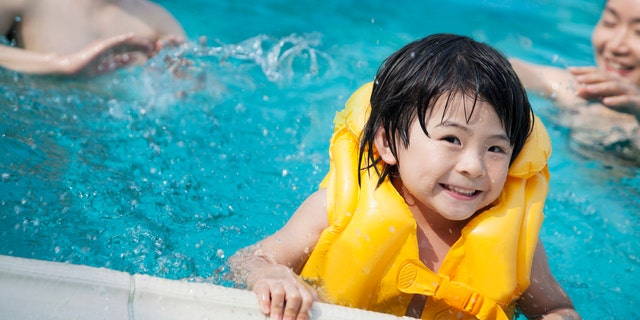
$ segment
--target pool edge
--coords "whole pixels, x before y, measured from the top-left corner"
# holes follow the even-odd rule
[[[232,319],[236,320],[253,319],[267,319],[258,309],[255,295],[249,291],[210,284],[167,279],[143,275],[131,275],[127,273],[108,269],[0,255],[0,313],[10,319],[138,319]],[[311,320],[369,319],[375,320],[410,319],[405,317],[400,317],[356,309],[322,303],[315,303],[312,310]]]

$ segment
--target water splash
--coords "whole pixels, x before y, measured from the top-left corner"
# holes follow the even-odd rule
[[[311,77],[320,75],[322,62],[328,64],[330,70],[335,64],[330,56],[317,48],[321,45],[321,35],[316,33],[302,35],[292,34],[279,39],[268,35],[259,35],[245,40],[237,44],[223,44],[217,47],[194,48],[197,55],[218,57],[223,62],[233,60],[248,61],[259,65],[267,79],[272,82],[291,81],[296,75],[294,65],[298,62],[304,71],[304,77]]]
[[[264,80],[279,87],[283,87],[293,83],[299,84],[312,83],[322,77],[332,74],[335,69],[335,64],[331,56],[320,49],[322,44],[320,33],[299,35],[293,34],[280,38],[267,35],[260,35],[232,44],[218,43],[211,45],[204,39],[198,42],[189,42],[174,48],[167,48],[148,62],[143,68],[118,70],[114,75],[108,75],[95,80],[102,89],[118,99],[110,101],[111,114],[115,117],[127,117],[130,112],[134,111],[142,116],[152,110],[159,113],[187,104],[193,103],[212,106],[219,102],[233,98],[241,93],[252,92],[265,85]],[[133,106],[134,110],[128,110],[126,106]],[[269,97],[265,96],[263,100],[267,101]]]

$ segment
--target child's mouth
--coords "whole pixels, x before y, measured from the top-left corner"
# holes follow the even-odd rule
[[[442,185],[443,188],[449,191],[459,195],[467,197],[471,197],[479,193],[479,191],[474,189],[470,189],[464,188],[448,185]]]

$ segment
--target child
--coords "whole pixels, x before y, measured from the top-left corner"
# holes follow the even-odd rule
[[[166,44],[175,44],[185,39],[184,30],[177,20],[162,7],[146,0],[2,0],[0,4],[0,35],[5,35],[14,45],[10,46],[0,44],[0,66],[14,71],[33,74],[76,75],[81,74],[90,76],[110,71],[123,66],[135,63],[143,63]]]
[[[372,86],[367,84],[350,98],[344,111],[337,114],[330,149],[330,169],[319,190],[307,198],[282,229],[256,244],[238,252],[228,261],[237,281],[257,293],[261,311],[275,319],[308,319],[313,300],[417,318],[494,319],[512,318],[516,308],[529,317],[580,319],[569,298],[550,273],[544,249],[538,239],[543,207],[548,189],[547,159],[550,153],[549,138],[540,121],[535,121],[525,92],[508,61],[495,49],[463,36],[437,34],[409,44],[389,57],[381,67]]]

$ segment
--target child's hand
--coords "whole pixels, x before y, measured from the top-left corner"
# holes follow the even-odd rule
[[[308,320],[311,309],[313,301],[319,300],[318,294],[313,288],[303,281],[290,269],[281,265],[273,265],[260,274],[260,278],[253,281],[252,291],[256,293],[258,300],[260,310],[267,315],[273,320]]]

